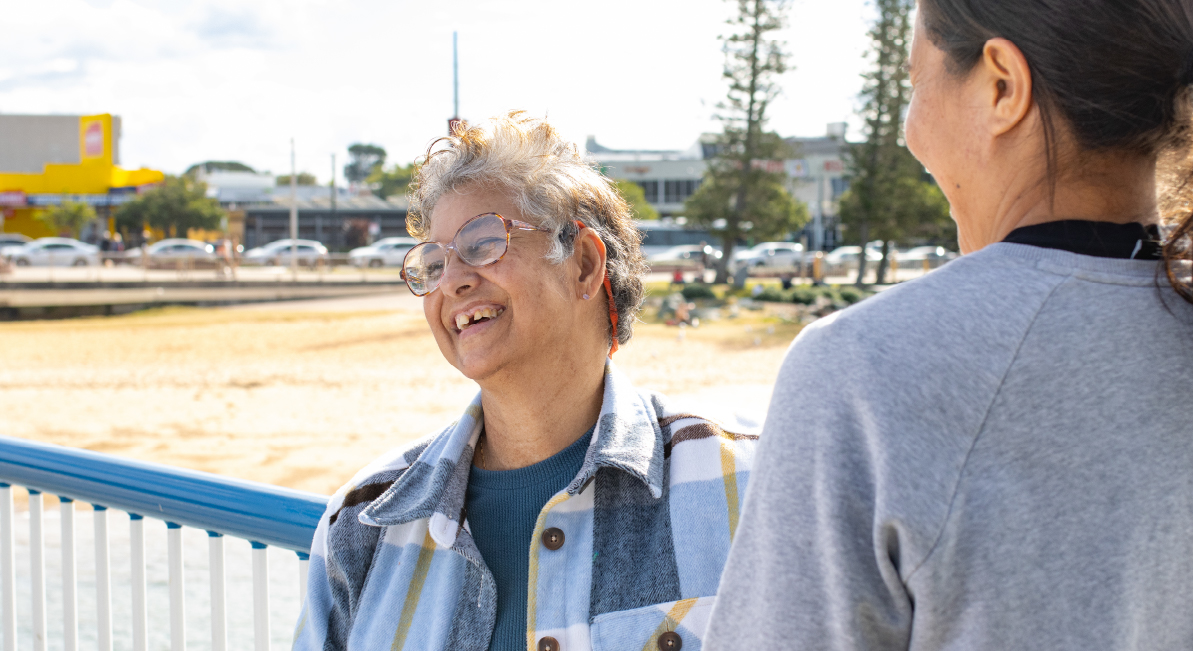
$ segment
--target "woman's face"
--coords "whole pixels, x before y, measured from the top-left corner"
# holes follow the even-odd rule
[[[464,375],[479,382],[521,372],[547,369],[549,364],[558,365],[568,347],[569,339],[588,329],[575,327],[581,316],[580,302],[564,280],[573,264],[569,261],[557,266],[544,259],[550,248],[550,233],[514,229],[508,251],[498,263],[485,267],[472,267],[460,261],[454,251],[449,253],[447,265],[440,286],[424,298],[424,313],[444,357]],[[431,214],[430,240],[448,244],[461,226],[477,215],[493,212],[510,219],[530,222],[504,194],[481,188],[468,188],[442,196]],[[496,316],[471,321],[463,329],[457,326],[459,315],[471,316],[483,310]]]

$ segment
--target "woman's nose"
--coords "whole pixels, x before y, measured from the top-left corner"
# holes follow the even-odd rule
[[[460,260],[456,252],[449,250],[445,263],[445,268],[439,287],[442,292],[456,296],[462,295],[477,284],[478,275],[474,268]]]

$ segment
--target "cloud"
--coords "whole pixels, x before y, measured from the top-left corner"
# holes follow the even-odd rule
[[[34,62],[18,68],[0,69],[0,91],[6,91],[25,86],[55,87],[76,82],[85,77],[85,66],[81,64],[79,59],[68,57],[57,57],[52,59],[40,62]]]
[[[207,9],[203,17],[194,23],[193,29],[196,36],[210,44],[221,47],[235,47],[259,49],[272,47],[276,40],[273,30],[264,25],[259,16],[242,7],[227,9],[219,7],[212,7]]]

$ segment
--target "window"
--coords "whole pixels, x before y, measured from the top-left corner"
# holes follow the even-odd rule
[[[701,180],[668,180],[664,182],[665,195],[663,203],[682,203],[696,191],[700,184]]]
[[[832,199],[836,200],[845,192],[849,189],[849,180],[844,178],[832,178],[831,181]]]
[[[640,181],[636,182],[643,190],[645,198],[648,203],[654,204],[659,202],[659,181]]]

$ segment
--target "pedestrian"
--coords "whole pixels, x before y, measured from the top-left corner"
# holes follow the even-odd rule
[[[306,602],[296,636],[295,649],[464,649],[570,651],[610,648],[699,648],[738,516],[738,497],[747,480],[755,436],[727,431],[715,423],[674,409],[663,395],[637,389],[611,362],[614,353],[629,340],[643,294],[644,260],[629,206],[613,185],[547,122],[513,113],[478,125],[459,126],[427,154],[412,186],[408,228],[421,241],[404,258],[406,283],[422,299],[425,317],[446,360],[479,385],[480,392],[455,423],[431,437],[380,458],[334,496],[314,535]]]
[[[951,205],[964,256],[922,278],[903,283],[804,329],[790,349],[778,378],[742,517],[703,649],[963,650],[1060,650],[1193,649],[1193,419],[1193,281],[1190,277],[1193,171],[1193,5],[1187,0],[919,0],[910,65],[913,94],[906,118],[906,144],[936,179]]]

